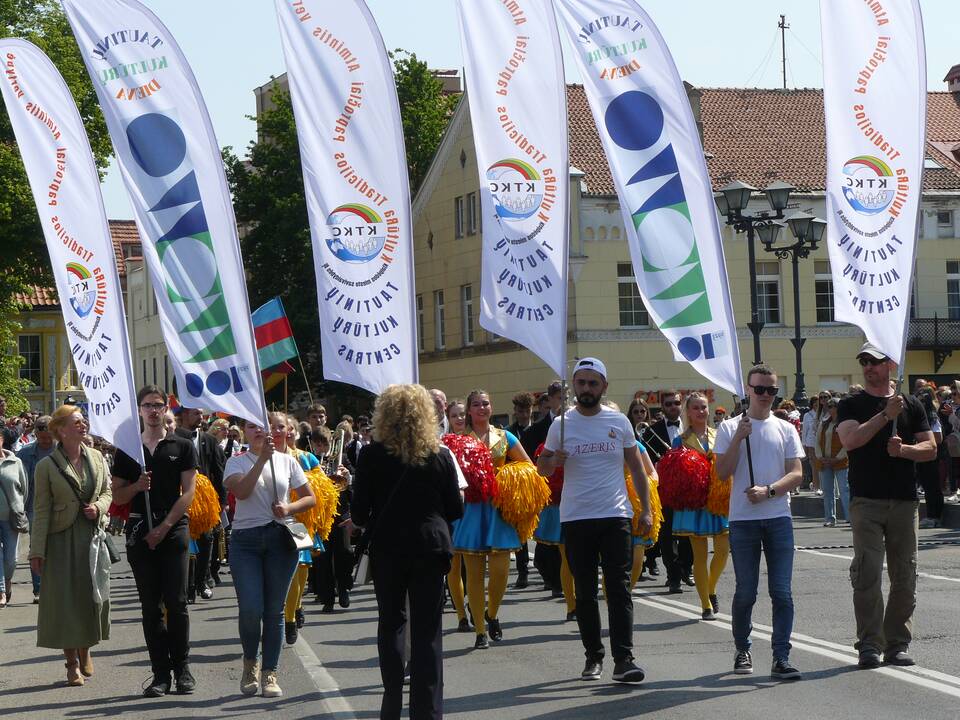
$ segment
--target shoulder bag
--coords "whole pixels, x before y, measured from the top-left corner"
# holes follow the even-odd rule
[[[314,545],[314,541],[305,525],[299,522],[288,522],[274,521],[279,525],[287,530],[293,549],[298,551],[312,549]],[[269,460],[273,485],[275,503],[280,501],[277,486],[273,456]]]
[[[373,543],[377,521],[376,516],[371,516],[355,548],[355,566],[354,579],[356,584],[366,584],[370,578],[369,556]],[[410,468],[406,467],[379,513],[381,516],[391,505]]]
[[[73,492],[81,506],[91,503],[98,490],[98,484],[94,481],[93,491],[87,500],[82,499],[79,491],[71,478],[67,475],[66,471],[56,460],[53,455],[50,455],[51,460],[65,481],[67,485]],[[114,538],[108,534],[104,534],[104,540],[111,563],[115,564],[121,560],[121,557]],[[88,458],[84,456],[88,471],[92,479],[94,479],[92,468]]]

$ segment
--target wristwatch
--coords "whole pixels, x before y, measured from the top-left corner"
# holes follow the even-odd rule
[[[768,498],[771,498],[776,496],[776,490],[772,485],[768,485],[767,488],[767,494]]]

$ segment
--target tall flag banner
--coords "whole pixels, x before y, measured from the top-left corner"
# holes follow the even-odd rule
[[[207,111],[192,71],[171,33],[151,12],[135,0],[61,1],[98,95],[143,243],[143,254],[155,290],[163,335],[175,373],[181,404],[229,413],[262,424],[266,414],[235,220],[220,153]]]
[[[867,3],[850,1],[821,0],[821,15],[827,155],[826,187],[827,231],[836,320],[860,326],[868,340],[903,367],[919,218],[926,126],[926,60],[921,15],[918,0]]]
[[[418,382],[412,228],[408,175],[398,99],[391,66],[379,30],[363,0],[344,0],[333,7],[321,0],[276,0],[284,56],[298,135],[316,275],[324,377],[379,393],[390,384]]]
[[[568,241],[569,237],[569,174],[566,97],[560,43],[549,0],[517,0],[507,3],[484,0],[459,0],[458,11],[468,99],[480,176],[482,240],[480,326],[517,342],[541,358],[558,375],[566,378]]]
[[[101,197],[99,179],[83,124],[67,85],[51,61],[38,47],[22,39],[0,39],[0,53],[4,68],[2,93],[36,204],[48,249],[67,335],[80,384],[87,396],[90,431],[143,462],[138,413],[122,292],[117,271],[115,251]]]
[[[700,139],[684,86],[666,43],[647,13],[634,0],[554,0],[581,70],[584,86],[617,190],[637,284],[649,314],[672,347],[675,360],[689,362],[698,373],[719,386],[743,396],[739,349],[717,213]]]

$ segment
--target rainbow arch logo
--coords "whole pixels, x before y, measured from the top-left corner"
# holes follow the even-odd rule
[[[66,265],[68,280],[70,306],[80,318],[85,318],[94,307],[96,299],[96,286],[92,275],[86,267],[76,262],[71,262]]]
[[[508,221],[524,220],[534,215],[540,208],[544,194],[542,178],[535,168],[527,162],[514,158],[508,158],[495,163],[488,168],[486,175],[497,215],[503,220]]]
[[[339,260],[350,263],[365,263],[377,257],[383,249],[387,238],[386,226],[381,216],[371,208],[362,204],[352,203],[339,206],[327,216],[327,226],[328,236],[325,241],[329,249]]]
[[[843,195],[852,209],[863,215],[875,215],[884,211],[891,203],[895,194],[894,174],[889,166],[881,159],[866,155],[852,158],[843,165]]]

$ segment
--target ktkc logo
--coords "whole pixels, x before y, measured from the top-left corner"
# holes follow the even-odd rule
[[[539,209],[544,197],[544,183],[540,175],[532,165],[519,159],[505,159],[491,165],[486,174],[497,215],[503,220],[508,221],[524,220],[534,215]]]
[[[388,232],[387,225],[379,214],[368,206],[354,203],[342,205],[334,209],[327,218],[327,228],[328,236],[326,243],[331,252],[340,260],[350,263],[366,263],[377,257],[384,248]]]
[[[858,156],[847,161],[843,167],[843,194],[849,205],[857,212],[864,215],[875,215],[884,211],[891,203],[895,194],[894,174],[891,169],[884,161],[872,156]]]

